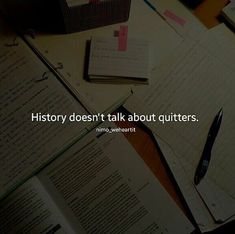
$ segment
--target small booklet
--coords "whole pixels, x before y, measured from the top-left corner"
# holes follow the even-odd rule
[[[88,71],[88,76],[90,81],[98,83],[131,84],[148,84],[150,75],[149,70],[149,44],[147,41],[132,39],[127,40],[127,46],[126,50],[119,51],[119,40],[117,37],[109,38],[98,37],[94,37],[91,41],[90,53]]]

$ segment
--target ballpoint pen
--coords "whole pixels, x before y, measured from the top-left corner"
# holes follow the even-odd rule
[[[208,169],[211,156],[211,151],[217,135],[219,131],[222,120],[223,113],[222,108],[220,110],[215,117],[210,128],[205,145],[203,151],[203,152],[198,165],[195,173],[194,180],[195,185],[198,185],[201,180],[205,175]]]

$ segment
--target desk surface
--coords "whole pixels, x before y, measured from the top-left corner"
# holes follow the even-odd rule
[[[187,214],[187,210],[183,204],[179,194],[178,195],[177,190],[167,169],[163,159],[155,144],[149,135],[143,130],[138,127],[132,123],[126,122],[121,122],[117,124],[121,127],[136,127],[136,133],[132,134],[129,133],[125,135],[129,141],[134,147],[139,154],[162,184],[183,211]],[[219,24],[217,17],[222,9],[228,2],[228,0],[206,0],[194,10],[194,14],[204,23],[206,27],[210,28],[215,26]],[[228,233],[224,230],[219,230],[214,233]]]
[[[196,8],[194,13],[199,20],[208,28],[211,28],[219,24],[219,20],[218,22],[217,17],[218,16],[220,12],[223,8],[229,1],[230,0],[206,0]]]

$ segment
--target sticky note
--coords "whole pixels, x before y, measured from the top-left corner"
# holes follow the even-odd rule
[[[127,50],[127,46],[128,32],[128,26],[122,25],[120,27],[118,38],[118,50],[121,51],[125,51]]]
[[[178,16],[173,12],[169,10],[165,10],[164,14],[163,12],[164,15],[178,24],[182,26],[184,26],[186,22],[186,20]]]

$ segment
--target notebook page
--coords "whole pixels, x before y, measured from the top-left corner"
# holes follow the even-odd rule
[[[193,181],[194,173],[202,152],[210,125],[219,109],[223,107],[224,114],[222,128],[229,129],[228,134],[222,134],[223,130],[219,132],[220,139],[220,144],[215,144],[223,154],[219,156],[215,149],[213,153],[213,161],[212,165],[218,160],[219,162],[226,153],[230,166],[234,168],[234,162],[231,162],[232,158],[232,148],[233,143],[232,139],[234,128],[231,120],[235,118],[231,107],[235,100],[234,89],[234,72],[232,64],[234,60],[231,60],[232,52],[234,48],[230,43],[231,37],[224,36],[224,33],[220,33],[221,29],[217,28],[214,32],[209,32],[199,44],[184,44],[174,58],[176,62],[174,66],[167,69],[171,72],[162,72],[158,69],[151,75],[157,77],[156,82],[149,88],[141,88],[136,89],[137,96],[149,109],[152,113],[161,114],[177,113],[192,114],[196,114],[199,122],[179,123],[179,122],[167,124],[155,123],[148,123],[158,136],[162,138],[180,155],[179,159],[189,180]],[[229,176],[231,168],[226,167],[226,177],[228,180],[225,184],[220,182],[219,185],[232,195],[234,187],[234,180]],[[221,58],[221,54],[225,56],[230,55],[230,59]],[[212,176],[214,180],[221,180],[222,176],[216,178]]]
[[[215,223],[215,221],[204,202],[201,198],[200,194],[197,192],[196,188],[192,182],[188,177],[185,171],[183,166],[180,162],[180,161],[176,155],[169,146],[156,135],[155,137],[160,147],[163,154],[166,159],[169,166],[183,195],[186,202],[189,207],[191,212],[192,212],[193,216],[197,223],[199,228],[202,233],[205,232],[211,231],[217,228],[226,223],[226,220],[223,224]]]
[[[231,174],[235,165],[232,157],[233,149],[233,139],[235,128],[234,121],[235,113],[232,107],[235,101],[234,88],[234,76],[235,72],[233,64],[235,53],[235,46],[232,46],[229,40],[217,37],[214,41],[214,46],[211,42],[214,37],[208,33],[204,40],[197,45],[193,45],[189,51],[182,57],[179,57],[176,65],[171,72],[161,78],[150,88],[149,93],[145,93],[144,102],[154,110],[156,114],[179,113],[196,114],[199,122],[191,122],[186,124],[178,122],[163,125],[158,123],[156,126],[159,130],[159,134],[165,136],[171,145],[187,159],[193,164],[197,164],[204,146],[208,131],[216,113],[222,107],[224,112],[222,124],[213,151],[213,159],[211,165],[214,170],[209,170],[214,178],[223,188],[233,196],[235,187],[233,176]],[[216,166],[223,162],[224,173],[226,174],[226,180],[223,180],[224,176],[217,177],[213,175],[218,170],[223,171]],[[191,148],[198,152],[198,156],[195,158],[187,156]],[[189,147],[182,147],[174,142],[187,142]],[[170,132],[174,132],[175,137],[170,136],[166,128]],[[179,135],[182,140],[176,139]],[[212,49],[216,50],[215,54]],[[157,77],[157,73],[153,74]]]
[[[136,39],[129,39],[127,42],[127,51],[118,51],[118,37],[109,38],[99,37],[93,37],[91,43],[91,50],[90,54],[88,75],[93,75],[111,77],[120,77],[149,78],[149,46],[148,42]]]
[[[235,212],[235,202],[233,198],[220,187],[215,184],[210,178],[206,177],[196,186],[197,191],[198,191],[206,205],[209,209],[210,210],[212,215],[217,222],[222,223],[230,218],[235,215],[234,210]]]
[[[225,117],[228,123],[221,125],[221,128],[212,152],[213,157],[211,161],[210,167],[207,173],[207,178],[203,181],[199,185],[197,189],[205,200],[207,205],[212,212],[216,220],[224,221],[235,214],[235,179],[233,174],[235,166],[235,161],[232,155],[233,149],[234,151],[233,144],[234,138],[233,133],[235,128],[234,119],[234,112],[233,108],[234,104],[234,99],[231,98],[226,105],[230,107],[230,112],[228,112],[228,116],[223,116],[223,120]],[[230,61],[226,63],[232,70],[234,65],[233,63],[235,54],[235,39],[234,35],[227,30],[226,31],[224,26],[220,26],[220,31],[219,31],[221,39],[218,43],[222,44],[226,51],[224,54],[223,60]],[[214,49],[212,45],[207,48],[217,56],[218,51]],[[222,34],[226,35],[227,40],[222,40]],[[215,35],[212,30],[211,41]],[[230,86],[234,87],[232,82],[227,85],[232,85]]]

